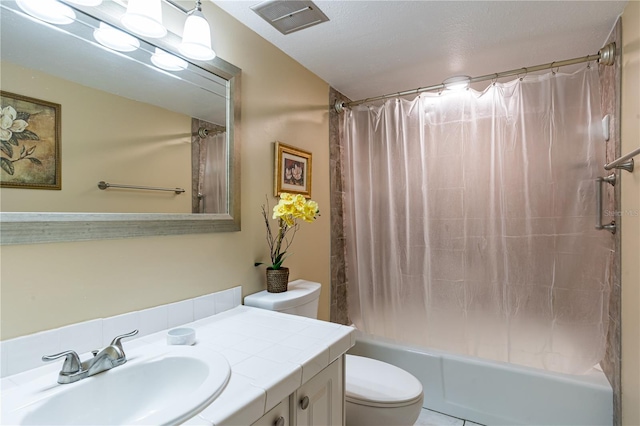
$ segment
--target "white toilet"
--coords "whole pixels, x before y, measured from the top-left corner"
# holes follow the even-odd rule
[[[347,354],[345,371],[346,389],[346,426],[409,426],[414,424],[420,413],[424,397],[421,383],[411,374],[393,365],[373,359]],[[321,284],[304,280],[297,280],[288,283],[288,291],[281,293],[269,293],[265,290],[245,297],[244,305],[313,318],[316,318]]]

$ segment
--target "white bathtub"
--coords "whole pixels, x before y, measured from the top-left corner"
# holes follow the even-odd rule
[[[456,417],[487,425],[547,425],[551,426],[568,425],[611,425],[613,417],[613,395],[611,386],[603,373],[594,369],[585,375],[566,375],[510,364],[451,354],[446,352],[410,346],[401,346],[389,340],[368,335],[358,332],[356,344],[348,353],[366,356],[393,364],[410,372],[422,382],[424,389],[424,407]]]

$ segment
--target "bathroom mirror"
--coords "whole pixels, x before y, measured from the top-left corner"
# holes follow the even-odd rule
[[[160,113],[151,114],[152,125],[138,126],[131,133],[131,145],[115,143],[111,135],[122,132],[119,119],[106,117],[101,113],[108,108],[101,102],[86,102],[81,106],[100,120],[94,126],[83,120],[74,120],[74,109],[62,103],[63,130],[62,145],[62,191],[51,191],[3,188],[3,211],[0,215],[0,244],[15,244],[196,233],[235,231],[240,229],[240,168],[238,132],[240,120],[240,69],[217,57],[208,62],[188,61],[187,68],[177,71],[161,70],[148,60],[156,47],[180,57],[176,50],[180,38],[172,33],[161,39],[148,40],[139,37],[141,46],[133,53],[116,52],[98,44],[92,34],[101,21],[117,27],[124,8],[116,2],[104,2],[100,8],[75,7],[76,21],[70,25],[60,26],[43,23],[24,14],[13,1],[2,1],[0,14],[2,35],[1,58],[3,90],[12,92],[11,87],[5,84],[7,76],[25,69],[33,70],[32,85],[40,84],[40,75],[50,75],[63,81],[79,85],[89,91],[93,89],[121,96],[139,107],[133,109],[161,108]],[[225,131],[222,153],[225,157],[219,168],[222,172],[224,207],[212,214],[190,214],[199,210],[192,206],[191,194],[197,194],[196,170],[191,168],[193,159],[192,145],[205,138],[197,136],[196,122]],[[6,203],[8,190],[17,191],[25,198],[58,197],[60,193],[75,185],[80,187],[78,198],[89,202],[68,212],[62,208],[55,211],[30,207],[29,202],[17,208],[15,202]],[[170,204],[162,196],[145,191],[123,190],[119,193],[110,189],[102,191],[97,188],[98,180],[108,180],[119,183],[158,186],[185,187],[185,195],[171,195],[172,199],[181,198],[181,207],[162,210],[162,204]],[[182,178],[188,173],[186,184],[143,182],[127,182],[123,176],[132,169],[141,177],[154,175],[163,178],[175,169],[183,169]],[[104,201],[118,198],[125,207],[141,199],[160,205],[159,210],[113,211]],[[128,161],[136,166],[104,167],[107,171],[118,171],[101,178],[89,174],[100,168],[98,161],[113,152],[118,152],[117,164]],[[177,28],[186,16],[165,4],[166,11]],[[75,149],[67,136],[75,124],[83,132]],[[163,114],[173,114],[182,125],[179,132],[168,126]],[[73,168],[72,163],[83,150],[92,158],[80,167]],[[154,163],[153,154],[164,151],[170,165]],[[174,167],[177,160],[171,156],[178,151],[184,164]],[[133,123],[139,123],[143,120],[130,113]],[[150,170],[136,169],[148,165]],[[141,133],[142,128],[149,130],[148,134]]]

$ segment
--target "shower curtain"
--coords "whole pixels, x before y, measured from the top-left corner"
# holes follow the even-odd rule
[[[503,84],[493,83],[482,93],[471,90],[421,95],[414,100],[392,99],[379,106],[360,106],[348,111],[345,121],[345,220],[349,315],[356,326],[366,332],[392,338],[400,342],[572,374],[581,374],[603,359],[608,321],[609,279],[613,242],[610,232],[595,231],[595,178],[603,172],[605,148],[602,132],[597,68],[587,68],[572,74],[551,73],[527,77]]]

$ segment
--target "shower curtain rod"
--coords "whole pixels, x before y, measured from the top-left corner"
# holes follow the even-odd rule
[[[475,77],[469,79],[469,84],[479,82],[517,75],[549,69],[557,68],[592,61],[597,61],[601,64],[606,65],[613,65],[615,61],[616,44],[613,42],[606,45],[599,50],[597,54],[560,61],[534,66],[521,68]],[[444,82],[440,84],[389,94],[353,101],[346,103],[337,99],[333,107],[338,113],[342,113],[344,109],[366,103],[419,93],[444,90],[445,86]]]

